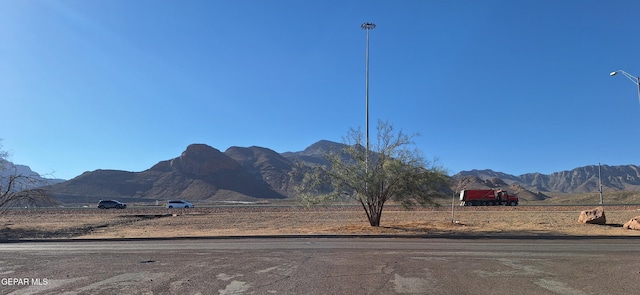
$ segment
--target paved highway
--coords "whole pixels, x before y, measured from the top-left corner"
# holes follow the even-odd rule
[[[640,251],[638,238],[505,238],[499,239],[393,238],[287,237],[283,238],[239,238],[97,241],[73,241],[0,243],[0,294],[510,294],[640,294]]]

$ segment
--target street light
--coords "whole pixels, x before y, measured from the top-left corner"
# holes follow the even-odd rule
[[[368,156],[370,147],[369,142],[369,31],[375,28],[377,26],[373,23],[366,22],[361,25],[362,29],[366,30],[366,89],[366,148],[365,163],[365,167],[366,173],[368,170]]]
[[[637,77],[630,74],[623,70],[618,70],[610,73],[610,76],[614,76],[619,73],[623,74],[626,77],[633,82],[637,86],[638,90],[638,94],[639,104],[640,102],[640,77]]]

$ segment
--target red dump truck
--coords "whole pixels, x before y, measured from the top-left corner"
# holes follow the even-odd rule
[[[500,190],[462,190],[460,193],[460,206],[493,206],[497,205],[510,206],[517,206],[519,201],[517,197],[513,195],[509,195],[506,191]]]

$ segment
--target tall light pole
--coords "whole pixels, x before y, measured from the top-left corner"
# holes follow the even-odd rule
[[[601,173],[600,162],[598,166],[599,178],[599,192],[600,200],[599,204],[603,204],[602,186],[601,175]]]
[[[625,71],[621,70],[617,70],[610,73],[610,76],[614,76],[619,73],[623,74],[626,77],[630,80],[635,84],[636,84],[638,90],[638,94],[639,104],[640,102],[640,77],[637,77],[630,74]]]
[[[366,143],[365,166],[365,172],[368,172],[368,157],[370,148],[369,139],[369,31],[375,28],[377,26],[373,23],[365,22],[360,27],[366,31],[366,91]]]

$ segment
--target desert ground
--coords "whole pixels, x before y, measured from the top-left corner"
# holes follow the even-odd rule
[[[63,208],[9,210],[0,215],[0,240],[31,239],[81,239],[197,237],[277,235],[399,235],[444,236],[640,236],[640,231],[622,229],[622,224],[640,214],[640,206],[604,206],[607,225],[582,224],[577,221],[581,211],[595,208],[597,206],[529,206],[507,207],[453,207],[423,208],[408,210],[389,205],[383,213],[380,227],[369,227],[363,208],[356,206],[333,206],[309,208],[294,206],[248,206],[222,207],[183,209],[167,209],[159,207],[133,207],[122,210],[113,209],[103,210],[92,208],[67,209]]]

